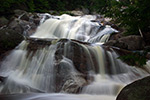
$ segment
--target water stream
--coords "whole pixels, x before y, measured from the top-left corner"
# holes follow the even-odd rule
[[[0,76],[6,77],[4,81],[0,83],[0,94],[6,94],[0,97],[4,100],[115,100],[116,96],[125,85],[137,79],[144,77],[149,74],[145,70],[128,65],[116,58],[119,56],[113,49],[105,50],[101,45],[109,39],[110,34],[117,31],[109,26],[103,26],[96,16],[91,15],[79,16],[73,17],[65,14],[61,16],[57,16],[45,15],[50,17],[46,20],[44,15],[40,25],[35,33],[31,36],[29,40],[25,40],[8,55],[5,60],[1,63],[0,68]],[[149,70],[150,62],[147,62],[147,65],[143,66]],[[16,94],[15,96],[12,94]]]

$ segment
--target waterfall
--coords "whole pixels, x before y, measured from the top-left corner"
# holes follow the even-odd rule
[[[102,26],[100,22],[101,21],[97,21],[93,22],[93,20],[96,20],[96,16],[89,15],[83,16],[72,17],[68,15],[64,14],[65,15],[59,16],[56,18],[51,18],[47,20],[37,29],[36,33],[31,36],[33,38],[53,38],[58,39],[63,38],[79,40],[80,41],[93,43],[98,42],[105,42],[107,40],[111,33],[116,32],[118,31],[114,29],[109,26]],[[102,36],[104,38],[101,40]]]
[[[30,100],[40,98],[46,99],[51,98],[57,100],[81,100],[115,100],[115,98],[122,88],[127,84],[137,79],[144,77],[149,74],[145,70],[128,65],[118,59],[119,55],[111,48],[107,51],[101,44],[105,43],[109,38],[110,34],[117,31],[109,26],[103,26],[100,21],[97,21],[97,17],[92,15],[78,16],[74,17],[65,14],[60,16],[55,16],[44,14],[40,25],[35,33],[29,37],[29,39],[25,40],[10,53],[0,65],[0,76],[5,77],[4,82],[0,82],[0,93],[3,94],[28,93],[42,93],[38,95],[34,94],[31,96],[27,94],[21,94],[17,98],[11,97],[15,100]],[[149,70],[150,62],[147,62],[147,65],[143,66]],[[26,95],[28,95],[28,99],[18,99],[23,97],[26,98]],[[78,94],[67,94],[69,93],[80,93]],[[44,17],[48,15],[48,19]]]

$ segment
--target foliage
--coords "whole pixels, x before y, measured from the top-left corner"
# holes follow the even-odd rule
[[[10,13],[15,9],[21,9],[32,12],[46,12],[49,10],[61,11],[65,11],[79,9],[85,8],[89,9],[90,12],[98,12],[104,14],[105,14],[106,17],[111,17],[117,24],[125,29],[127,35],[132,34],[140,34],[140,32],[143,33],[150,31],[150,10],[149,12],[150,6],[150,0],[107,0],[69,0],[65,1],[61,0],[0,0],[0,14],[3,15],[5,14],[6,15]]]
[[[129,64],[129,65],[136,66],[134,65],[139,66],[140,66],[140,67],[146,64],[146,60],[147,62],[145,55],[146,57],[147,52],[139,53],[141,52],[133,52],[135,53],[124,55],[117,58],[120,59]]]
[[[113,18],[118,25],[125,28],[126,29],[126,33],[127,35],[132,34],[140,34],[140,30],[142,33],[150,31],[150,16],[149,18],[150,14],[150,10],[149,12],[150,6],[150,0],[120,0],[119,2],[115,0],[110,0],[108,3],[109,6],[108,7],[105,13],[106,13],[106,16]]]
[[[102,9],[105,7],[106,3],[107,2],[104,2],[108,0],[70,0],[65,1],[59,0],[0,0],[0,13],[3,14],[10,13],[12,10],[17,9],[21,9],[32,12],[44,12],[48,10],[64,11],[71,10],[86,8],[87,8],[91,11],[95,11],[99,12],[105,9]]]
[[[20,9],[32,12],[36,11],[37,12],[43,12],[47,11],[49,4],[48,6],[48,1],[46,0],[0,0],[0,14],[3,15],[11,13],[13,13],[13,10],[16,9]]]

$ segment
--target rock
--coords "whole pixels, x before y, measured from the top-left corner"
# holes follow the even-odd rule
[[[77,76],[79,77],[75,76],[73,76],[73,77],[67,80],[64,84],[61,90],[63,90],[60,92],[71,93],[79,93],[81,88],[87,83],[85,79],[81,77]]]
[[[128,85],[124,88],[123,88],[117,97],[117,99],[115,100],[150,100],[150,95],[149,97],[150,89],[150,76],[147,77],[139,80],[138,80]]]
[[[81,42],[72,40],[72,41],[67,40],[63,41],[65,40],[60,40],[60,45],[59,43],[58,50],[57,48],[55,55],[56,53],[56,59],[61,59],[63,55],[66,55],[64,56],[72,60],[75,67],[79,72],[86,74],[89,72],[87,71],[93,70],[99,67],[96,66],[97,64],[96,60],[95,58],[91,58],[90,60],[89,55],[88,53],[87,53],[85,48],[84,47],[88,47],[88,44],[85,44]],[[92,65],[94,61],[95,65],[94,67],[93,65]],[[84,46],[83,48],[82,44],[84,44]],[[66,52],[70,52],[69,54],[67,53]],[[65,48],[66,47],[67,45],[67,48]],[[64,51],[64,47],[65,49]],[[67,54],[63,54],[65,53]]]
[[[37,18],[33,19],[33,22],[38,26],[40,23],[40,18]]]
[[[115,40],[111,40],[107,42],[103,45],[110,46],[118,47],[122,49],[127,49],[128,46],[124,43],[125,42]]]
[[[127,49],[130,50],[139,50],[143,49],[145,44],[143,38],[139,36],[133,35],[132,35],[118,39],[119,43],[122,42],[126,45],[127,45]]]
[[[21,17],[20,19],[23,20],[29,21],[30,17],[29,19],[30,15],[29,17],[28,13],[24,13]]]
[[[0,83],[5,81],[7,77],[0,76]]]
[[[20,22],[19,26],[20,24],[23,29],[23,35],[28,36],[32,35],[36,30],[38,25],[35,24],[35,23],[23,20],[21,21]]]
[[[0,27],[1,27],[8,24],[8,20],[4,17],[0,17]]]
[[[23,34],[23,30],[24,31],[22,26],[20,25],[20,21],[16,18],[14,19],[9,23],[8,28],[13,30],[19,33],[19,34]]]
[[[134,35],[129,35],[131,36],[122,37],[120,38],[116,37],[116,40],[111,40],[105,43],[104,45],[111,46],[119,47],[120,48],[130,50],[139,50],[144,49],[145,43],[142,37]]]
[[[23,36],[16,31],[11,29],[3,29],[1,30],[0,31],[0,55],[1,55],[9,50],[12,50],[13,49],[24,39]]]
[[[37,19],[35,22],[34,18],[31,22],[29,21],[23,20],[21,19],[15,18],[11,21],[10,22],[8,25],[8,29],[11,29],[17,31],[17,32],[26,36],[29,36],[33,34],[36,30],[40,21],[39,20],[41,19]]]
[[[83,16],[85,14],[81,11],[74,11],[76,10],[70,12],[70,13],[76,16]]]
[[[14,10],[15,16],[18,17],[23,14],[28,13],[26,11],[17,9],[18,10]]]
[[[119,33],[115,33],[111,34],[111,35],[109,39],[110,40],[118,40],[119,38],[123,38],[124,37],[123,33],[117,32]],[[115,29],[116,29],[116,28],[115,27]]]
[[[73,62],[69,59],[65,57],[63,57],[62,60],[58,61],[56,65],[55,63],[55,73],[57,73],[56,76],[56,91],[59,92],[60,92],[61,89],[61,92],[70,93],[78,93],[81,86],[82,88],[85,83],[86,85],[86,82],[83,76],[80,72],[78,72],[74,66]]]
[[[82,8],[82,12],[85,14],[89,14],[90,13],[89,9],[85,8]]]

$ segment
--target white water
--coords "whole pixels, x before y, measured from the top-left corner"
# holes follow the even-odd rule
[[[121,89],[127,84],[135,80],[143,77],[147,75],[148,73],[141,69],[134,67],[129,66],[125,64],[117,58],[118,56],[113,50],[109,51],[105,51],[99,44],[104,42],[108,40],[109,34],[115,31],[115,30],[108,26],[105,27],[97,22],[93,22],[90,20],[96,20],[96,16],[82,16],[72,17],[68,15],[64,15],[60,16],[52,17],[45,21],[44,18],[41,20],[41,24],[34,35],[30,36],[33,38],[48,39],[46,38],[55,39],[53,38],[60,39],[65,38],[69,39],[73,39],[85,42],[89,42],[93,44],[89,45],[86,45],[76,42],[80,48],[82,48],[84,53],[86,53],[86,57],[89,61],[84,64],[88,67],[92,67],[95,71],[95,65],[92,57],[96,58],[96,60],[98,67],[99,73],[95,74],[93,70],[89,71],[89,75],[95,79],[91,84],[87,85],[82,89],[82,93],[78,95],[64,94],[43,94],[29,98],[23,99],[20,100],[29,100],[43,97],[43,99],[50,98],[57,100],[115,100],[115,98]],[[7,77],[5,84],[0,84],[0,91],[5,94],[22,93],[40,92],[49,93],[55,93],[55,78],[57,73],[55,73],[54,68],[55,64],[57,64],[56,60],[54,56],[59,44],[62,44],[57,40],[53,40],[50,46],[46,45],[45,47],[37,49],[37,50],[29,52],[27,48],[30,44],[26,41],[23,41],[18,47],[17,49],[13,50],[7,58],[2,63],[0,69],[0,76]],[[67,75],[73,80],[80,86],[84,85],[78,81],[78,75],[82,74],[76,70],[73,63],[67,56],[71,56],[70,53],[71,49],[70,42],[65,42],[63,56],[59,64],[70,71],[62,74]],[[71,91],[69,87],[72,83],[70,81],[66,81],[63,87],[61,92],[66,92]],[[149,71],[150,64],[148,61],[146,67]],[[82,80],[83,84],[85,81],[83,78]],[[60,96],[61,98],[57,97]]]
[[[37,29],[36,33],[31,36],[33,38],[57,38],[55,39],[63,38],[79,40],[80,41],[93,43],[98,42],[103,42],[107,41],[107,40],[111,33],[115,32],[117,31],[109,26],[102,26],[100,21],[98,21],[92,22],[92,21],[97,19],[97,17],[95,16],[90,15],[73,17],[65,14],[64,15],[53,18],[51,18],[47,20]],[[101,41],[102,36],[103,38]],[[103,37],[104,35],[105,37]]]

